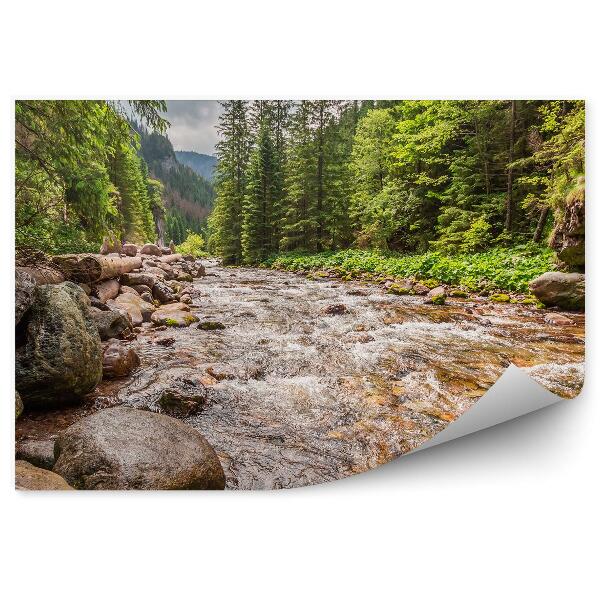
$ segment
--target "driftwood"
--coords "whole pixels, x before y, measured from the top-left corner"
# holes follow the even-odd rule
[[[76,282],[89,283],[94,283],[98,281],[119,277],[120,275],[141,267],[142,264],[141,257],[133,257],[113,255],[87,254],[71,254],[65,255],[53,256],[52,261],[56,268],[63,274],[66,279]]]
[[[52,284],[57,284],[65,281],[64,275],[53,267],[45,265],[38,266],[18,266],[16,269],[29,274],[35,281],[37,285]]]

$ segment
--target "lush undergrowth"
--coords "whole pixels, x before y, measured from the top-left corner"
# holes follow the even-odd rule
[[[273,255],[260,266],[291,271],[303,271],[326,270],[346,279],[370,277],[375,279],[379,277],[414,278],[431,284],[442,283],[464,287],[470,291],[499,290],[523,293],[528,292],[528,282],[545,272],[555,269],[553,262],[554,254],[550,249],[530,244],[509,248],[497,248],[484,252],[459,255],[446,255],[436,252],[430,252],[418,255],[403,255],[365,250],[350,250],[325,252],[314,254],[292,252]]]

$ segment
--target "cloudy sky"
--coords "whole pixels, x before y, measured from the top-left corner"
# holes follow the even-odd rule
[[[207,101],[167,100],[168,110],[166,116],[171,125],[167,133],[175,150],[192,150],[205,154],[214,154],[217,140],[217,133],[215,129],[221,109],[217,101]]]

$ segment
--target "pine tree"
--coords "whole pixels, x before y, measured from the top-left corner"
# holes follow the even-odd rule
[[[246,175],[250,146],[250,139],[247,115],[247,101],[222,101],[223,112],[220,118],[218,129],[222,139],[217,145],[218,165],[216,175],[216,189],[217,193],[214,209],[209,221],[211,233],[210,248],[222,256],[224,264],[239,264],[242,259],[241,230],[242,222],[242,204],[246,189]]]
[[[261,261],[268,255],[277,249],[277,241],[274,235],[274,230],[279,218],[278,214],[281,190],[280,183],[279,163],[276,150],[266,122],[260,129],[256,143],[251,155],[248,172],[246,193],[243,204],[242,245],[242,256],[244,262],[254,264]]]

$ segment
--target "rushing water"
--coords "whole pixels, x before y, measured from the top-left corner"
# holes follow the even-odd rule
[[[69,413],[57,412],[54,420],[42,416],[26,418],[19,427],[26,433],[54,421],[54,429],[63,428],[83,412],[119,403],[142,406],[149,389],[190,384],[206,386],[207,398],[202,412],[183,419],[204,434],[216,450],[226,472],[228,488],[269,488],[292,487],[336,479],[372,468],[420,445],[465,411],[494,383],[511,362],[523,368],[538,381],[562,397],[575,397],[583,383],[584,315],[569,315],[576,324],[560,328],[544,322],[544,312],[519,305],[448,299],[445,306],[426,305],[421,297],[389,295],[379,286],[330,280],[310,281],[294,274],[254,269],[225,269],[210,263],[205,277],[194,281],[194,312],[203,320],[222,322],[226,329],[205,332],[195,327],[157,331],[146,326],[132,343],[143,363],[132,378],[102,383],[81,410]],[[348,309],[343,314],[328,314],[328,306],[342,304]],[[170,347],[159,343],[167,338],[175,338]]]

